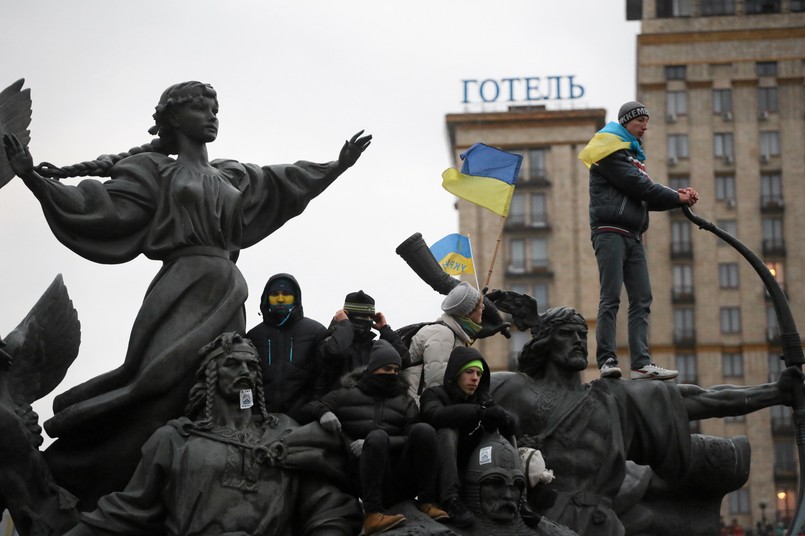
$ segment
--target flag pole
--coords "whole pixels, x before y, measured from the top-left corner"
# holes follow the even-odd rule
[[[506,217],[502,215],[500,227],[495,247],[490,265],[485,283],[483,288],[487,288],[490,282],[493,271],[494,266],[499,249],[506,219]]]
[[[474,258],[472,245],[471,241],[471,237],[470,233],[467,233],[467,237],[469,246],[470,259],[473,259],[473,272],[475,280],[476,287],[479,291],[481,288],[479,285],[477,270],[474,267]]]

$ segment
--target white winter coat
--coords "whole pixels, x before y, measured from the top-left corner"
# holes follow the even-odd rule
[[[419,394],[426,388],[443,384],[444,374],[450,354],[455,347],[467,345],[472,341],[452,315],[442,314],[438,320],[447,325],[435,324],[423,326],[413,337],[409,346],[409,351],[412,365],[401,373],[409,384],[409,393],[419,404]],[[420,391],[419,387],[424,371],[424,382]]]

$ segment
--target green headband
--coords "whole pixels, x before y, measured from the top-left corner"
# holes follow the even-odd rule
[[[464,365],[458,372],[458,374],[460,374],[470,367],[476,367],[480,369],[482,373],[484,370],[483,362],[480,360],[473,360]]]

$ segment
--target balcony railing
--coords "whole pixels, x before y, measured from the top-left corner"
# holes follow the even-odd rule
[[[686,303],[695,303],[695,298],[693,286],[675,286],[672,290],[672,302],[677,304]]]
[[[670,247],[670,254],[672,259],[691,259],[693,256],[693,251],[692,242],[688,241],[680,241],[676,242],[671,242]]]
[[[762,244],[763,255],[776,256],[785,256],[786,252],[786,247],[784,238],[771,238],[769,239],[763,239]]]
[[[694,346],[696,342],[696,331],[692,328],[687,329],[675,329],[673,335],[674,344],[678,346]]]

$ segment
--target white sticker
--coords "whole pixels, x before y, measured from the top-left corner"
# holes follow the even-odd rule
[[[488,446],[480,449],[479,454],[479,464],[482,465],[492,463],[492,446]]]
[[[240,391],[240,409],[246,409],[250,408],[254,405],[253,400],[252,389],[245,389]]]

